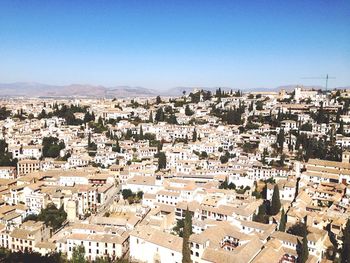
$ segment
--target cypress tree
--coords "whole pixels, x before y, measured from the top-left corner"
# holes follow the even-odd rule
[[[185,212],[184,228],[183,232],[183,236],[182,255],[182,263],[191,263],[191,253],[189,244],[189,240],[190,236],[192,233],[192,218],[191,214],[188,209]]]
[[[130,140],[133,135],[131,129],[127,129],[125,136],[125,139],[129,140],[129,138]]]
[[[281,208],[281,204],[280,200],[279,189],[277,183],[276,185],[275,183],[274,190],[271,203],[270,212],[271,215],[274,215],[278,214]]]
[[[338,130],[337,129],[337,134],[343,134],[344,132],[344,124],[343,120],[340,120],[340,124]]]
[[[98,124],[101,126],[103,126],[103,121],[101,115],[98,119]]]
[[[264,165],[266,164],[266,158],[268,155],[268,153],[267,148],[264,148],[262,156],[262,160],[261,160]]]
[[[119,153],[121,152],[121,148],[120,147],[118,138],[117,137],[116,142],[115,151]]]
[[[338,123],[339,123],[340,119],[341,112],[341,108],[338,108],[338,110],[336,114],[336,118],[335,122]]]
[[[221,92],[221,88],[218,88],[216,91],[216,97],[220,98],[222,94]]]
[[[156,113],[155,120],[159,122],[163,122],[165,117],[164,118],[164,113],[163,108],[159,108]]]
[[[343,244],[341,252],[341,263],[349,263],[350,261],[350,219],[348,219],[345,229],[343,231]]]
[[[91,144],[91,133],[89,133],[88,138],[88,148],[90,148]]]
[[[185,115],[188,116],[192,116],[194,113],[190,108],[188,104],[187,104],[185,108]]]
[[[153,115],[152,111],[150,111],[149,118],[149,122],[152,123],[153,123]]]
[[[267,214],[266,213],[266,207],[265,203],[264,203],[260,205],[258,210],[258,214],[254,215],[253,220],[253,221],[262,223],[267,224],[268,224],[269,220],[269,218]]]
[[[319,107],[318,113],[316,117],[316,120],[318,124],[325,122],[325,119],[323,106],[323,102],[320,103],[320,109]]]
[[[281,218],[279,226],[279,231],[284,232],[285,232],[286,224],[286,217],[283,207],[281,213]]]
[[[159,152],[158,155],[158,168],[159,170],[167,168],[166,167],[166,156],[164,152]]]
[[[192,135],[192,140],[194,143],[197,139],[197,133],[195,128]]]
[[[309,254],[308,250],[308,246],[307,242],[308,244],[307,236],[305,235],[302,240],[302,243],[300,255],[298,256],[298,260],[299,258],[300,256],[300,261],[299,259],[298,262],[303,263],[305,263],[307,261]]]
[[[139,134],[140,140],[143,140],[143,130],[141,124],[140,127]]]
[[[284,134],[284,130],[282,129],[281,129],[277,136],[277,142],[276,142],[279,148],[280,153],[281,152],[283,151],[283,147],[285,140]]]

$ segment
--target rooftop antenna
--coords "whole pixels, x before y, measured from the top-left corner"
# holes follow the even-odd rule
[[[336,79],[336,77],[330,77],[327,73],[325,77],[304,77],[301,79],[321,79],[326,80],[326,87],[325,85],[326,89],[326,93],[328,89],[328,80],[331,79]]]

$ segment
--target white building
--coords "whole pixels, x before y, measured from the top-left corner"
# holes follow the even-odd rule
[[[182,238],[173,235],[153,228],[149,226],[140,226],[133,230],[130,234],[130,258],[133,260],[150,263],[157,262],[178,263],[182,263]]]

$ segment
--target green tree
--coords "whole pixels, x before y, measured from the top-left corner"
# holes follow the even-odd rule
[[[161,169],[165,169],[166,167],[166,156],[164,152],[160,152],[157,154],[158,160],[158,167],[159,171]]]
[[[350,261],[350,220],[349,218],[343,231],[343,243],[341,251],[341,263],[349,263]]]
[[[227,163],[230,157],[230,155],[228,151],[225,151],[225,154],[220,156],[220,160],[222,164]]]
[[[197,132],[195,128],[192,135],[192,140],[194,143],[197,139]]]
[[[0,154],[7,152],[8,148],[8,145],[4,139],[3,139],[1,140],[0,141]]]
[[[9,249],[1,248],[0,249],[0,258],[1,262],[11,263],[20,262],[28,262],[49,263],[60,263],[66,262],[68,261],[64,258],[66,257],[60,253],[54,252],[43,256],[39,253],[35,252],[23,251],[10,251]]]
[[[190,212],[187,207],[187,209],[185,212],[185,216],[183,232],[183,237],[182,256],[182,263],[191,263],[191,253],[189,241],[190,236],[192,233],[192,216]]]
[[[98,118],[98,125],[103,126],[103,120],[101,116]]]
[[[318,124],[326,122],[326,117],[324,112],[323,103],[322,101],[320,104],[320,108],[318,110],[317,117],[316,115],[316,120]]]
[[[192,116],[194,113],[190,108],[188,104],[187,104],[185,108],[185,115],[188,116]]]
[[[262,159],[261,161],[265,166],[266,162],[266,157],[268,156],[268,152],[267,148],[264,148],[262,156]]]
[[[93,262],[96,263],[108,263],[113,262],[111,258],[107,257],[96,257],[95,261]]]
[[[230,109],[227,111],[226,118],[227,124],[232,124],[237,125],[241,124],[242,120],[241,118],[242,112],[241,113],[240,109]]]
[[[12,157],[12,153],[8,152],[8,145],[5,140],[0,140],[0,166],[16,166],[17,162],[17,159],[13,159]]]
[[[278,149],[281,153],[283,151],[283,147],[285,140],[284,131],[285,130],[281,129],[278,134],[277,136],[277,140],[276,143],[278,147]]]
[[[38,114],[38,119],[48,118],[47,117],[47,115],[45,110],[43,108],[41,112],[41,113]]]
[[[76,246],[73,248],[72,259],[72,263],[84,263],[86,262],[85,257],[85,251],[84,246],[80,245],[81,246]]]
[[[60,150],[65,148],[65,145],[63,141],[60,142],[58,138],[50,136],[51,137],[44,137],[42,143],[43,148],[42,149],[42,153],[43,157],[57,158],[59,156],[60,152]]]
[[[344,134],[344,124],[343,120],[340,120],[339,127],[337,131],[337,134]]]
[[[228,181],[227,176],[224,181],[219,185],[219,189],[227,189],[228,187]]]
[[[257,101],[256,104],[256,110],[263,110],[263,102],[261,101]]]
[[[336,115],[336,118],[335,122],[338,123],[339,123],[341,114],[343,114],[341,112],[341,108],[338,108]]]
[[[88,148],[90,148],[91,144],[91,134],[89,131],[88,138]]]
[[[294,235],[296,235],[302,237],[306,236],[308,233],[308,231],[306,225],[302,223],[297,223],[292,226],[288,228],[287,233]]]
[[[201,160],[202,159],[204,159],[208,158],[208,156],[207,152],[203,151],[202,151],[200,155]]]
[[[199,103],[200,101],[200,92],[195,92],[197,93],[190,93],[189,96],[191,100],[192,103]]]
[[[62,205],[60,209],[58,209],[53,203],[49,203],[45,209],[42,209],[38,215],[29,215],[23,220],[26,221],[30,220],[37,221],[43,221],[46,225],[50,226],[55,230],[59,229],[63,224],[67,217],[67,215]]]
[[[280,225],[279,223],[279,228],[278,230],[282,232],[285,232],[286,226],[286,217],[283,207],[281,213]]]
[[[144,195],[143,191],[138,191],[137,193],[137,197],[138,199],[142,199],[143,197],[143,193]]]
[[[270,209],[270,213],[271,215],[275,215],[278,214],[281,208],[281,205],[279,192],[279,188],[277,184],[275,184],[272,198],[271,203]]]
[[[60,147],[57,145],[53,145],[48,149],[47,153],[47,157],[50,157],[55,158],[59,156],[60,152]]]
[[[175,115],[176,114],[170,114],[168,118],[166,119],[167,123],[172,124],[178,124],[177,119]]]
[[[123,189],[122,192],[123,199],[126,200],[130,197],[134,196],[133,192],[129,189]]]
[[[164,112],[162,107],[160,107],[156,112],[155,120],[158,122],[162,122],[166,119],[165,118]]]
[[[87,123],[91,121],[95,121],[95,117],[94,114],[89,114],[91,113],[87,111],[84,116],[84,121],[83,119],[84,123]]]
[[[308,244],[307,236],[305,235],[302,240],[301,249],[301,250],[298,256],[298,262],[303,263],[305,263],[307,261],[309,254],[308,250],[308,246],[307,242]],[[300,257],[300,261],[299,259]]]
[[[179,219],[181,220],[177,220],[176,225],[173,229],[173,230],[179,237],[183,237],[184,220],[185,219]]]
[[[132,130],[131,129],[127,129],[125,136],[125,140],[126,138],[128,140],[132,138],[133,134],[132,135]]]
[[[269,220],[269,218],[266,212],[266,205],[267,204],[263,203],[259,206],[258,213],[259,214],[254,215],[253,220],[253,221],[262,223],[267,224]]]
[[[152,123],[153,123],[153,113],[154,112],[150,111],[149,118],[149,122]]]
[[[121,151],[121,149],[119,144],[119,140],[117,137],[116,142],[115,146],[111,149],[115,152],[116,152],[120,153]]]
[[[300,130],[303,131],[312,131],[312,124],[310,123],[307,123],[303,124],[300,126]]]
[[[0,110],[0,120],[4,120],[11,115],[11,111],[6,109],[6,107],[1,107]]]
[[[143,133],[143,129],[141,125],[140,124],[139,135],[139,139],[142,140],[143,140],[144,134]]]
[[[221,88],[218,88],[216,91],[215,97],[216,96],[218,98],[220,98],[222,95]]]

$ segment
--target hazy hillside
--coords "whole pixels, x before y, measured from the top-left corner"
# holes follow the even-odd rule
[[[20,96],[27,97],[122,97],[149,96],[153,96],[156,94],[152,91],[144,88],[138,87],[128,87],[126,86],[110,87],[87,85],[75,84],[64,86],[60,86],[50,85],[38,83],[12,83],[8,84],[0,84],[0,97],[16,97]]]

